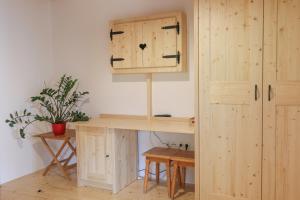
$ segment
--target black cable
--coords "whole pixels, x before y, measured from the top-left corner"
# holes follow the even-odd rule
[[[150,175],[157,175],[155,173],[149,172]],[[145,169],[141,169],[139,170],[138,171],[138,172],[145,171]],[[158,173],[163,173],[167,171],[165,170],[163,170]]]
[[[171,146],[167,143],[163,142],[161,138],[158,136],[156,132],[150,132],[154,134],[161,144],[166,145],[169,149],[170,147]]]

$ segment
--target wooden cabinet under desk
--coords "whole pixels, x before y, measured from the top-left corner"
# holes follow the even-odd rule
[[[194,134],[194,126],[190,118],[154,118],[149,120],[144,116],[109,115],[101,115],[100,117],[92,119],[88,122],[82,122],[76,123],[78,161],[77,162],[78,186],[92,186],[112,190],[115,194],[137,179],[138,169],[137,171],[138,161],[138,151],[137,134],[139,130],[189,134]]]

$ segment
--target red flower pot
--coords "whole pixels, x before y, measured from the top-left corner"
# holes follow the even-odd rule
[[[55,123],[57,124],[52,124],[52,132],[53,132],[55,136],[64,135],[66,130],[66,123]]]

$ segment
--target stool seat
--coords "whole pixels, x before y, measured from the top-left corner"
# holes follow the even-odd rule
[[[195,164],[195,152],[193,151],[186,151],[182,150],[178,150],[172,155],[171,160],[174,161],[182,162],[193,165]]]
[[[168,189],[168,196],[171,197],[171,173],[170,175],[171,158],[174,154],[175,155],[178,150],[176,149],[168,148],[157,147],[153,148],[143,154],[146,158],[146,165],[144,183],[144,192],[148,191],[147,190],[149,175],[149,169],[151,162],[156,162],[156,181],[158,185],[159,183],[160,167],[160,163],[164,163],[166,166],[167,185]]]
[[[159,147],[155,147],[149,150],[142,154],[144,155],[144,156],[153,158],[170,159],[172,156],[177,155],[175,154],[179,151],[177,149],[167,148]]]

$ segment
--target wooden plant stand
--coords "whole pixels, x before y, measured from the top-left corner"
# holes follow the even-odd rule
[[[72,138],[76,138],[76,134],[74,130],[66,130],[65,134],[60,136],[56,136],[51,132],[40,134],[33,137],[39,137],[53,158],[51,162],[46,168],[43,174],[44,177],[49,172],[50,168],[56,165],[58,166],[58,167],[62,172],[68,180],[71,180],[70,176],[68,175],[67,170],[76,167],[76,163],[71,165],[68,165],[71,160],[75,155],[76,157],[76,148],[72,145],[70,141]],[[57,153],[55,153],[47,142],[47,140],[54,140],[63,141],[63,142]],[[59,157],[66,146],[68,146],[71,150],[72,151],[70,155],[66,159],[60,160],[59,161]]]

